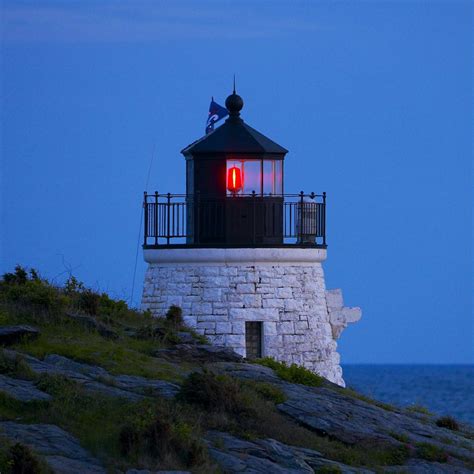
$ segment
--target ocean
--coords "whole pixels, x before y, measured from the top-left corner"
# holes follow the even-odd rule
[[[404,407],[412,405],[421,405],[427,408],[430,412],[440,415],[449,415],[461,421],[467,422],[474,426],[474,365],[351,365],[342,365],[343,371],[343,377],[347,386],[355,389],[361,393],[381,401]]]

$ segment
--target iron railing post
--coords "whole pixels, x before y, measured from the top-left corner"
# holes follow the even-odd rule
[[[302,244],[303,242],[303,233],[304,213],[304,194],[302,190],[300,193],[300,212],[299,221],[300,219],[299,226],[299,243]]]
[[[323,192],[323,207],[322,205],[323,210],[322,223],[323,245],[326,245],[326,192]]]
[[[159,196],[158,191],[155,191],[155,201],[153,217],[153,229],[155,240],[155,245],[158,245],[159,223],[158,220],[159,212],[158,214],[159,208],[159,203],[158,205],[159,200]]]
[[[167,193],[167,210],[166,214],[167,218],[167,233],[166,231],[167,245],[171,244],[170,243],[170,212],[171,194],[169,193]]]
[[[196,206],[194,213],[196,220],[195,227],[194,225],[195,231],[195,239],[194,239],[196,244],[199,244],[200,240],[200,216],[201,212],[200,205],[200,191],[196,191],[195,197],[195,201],[194,205]]]
[[[252,204],[253,220],[252,243],[255,244],[256,240],[256,200],[255,202],[256,193],[254,189],[252,192]]]
[[[143,210],[144,208],[144,245],[148,244],[147,243],[148,231],[148,212],[147,197],[147,193],[148,192],[144,191]]]

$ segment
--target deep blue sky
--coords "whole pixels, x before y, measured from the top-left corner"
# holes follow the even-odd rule
[[[154,158],[148,191],[183,192],[186,175],[180,149],[202,135],[211,94],[223,104],[236,72],[238,91],[244,99],[243,119],[290,150],[286,163],[286,191],[328,192],[328,259],[325,265],[328,288],[343,287],[346,304],[362,306],[363,320],[345,331],[339,345],[343,362],[420,362],[473,363],[471,162],[472,158],[472,3],[468,1],[311,1],[304,2],[144,1],[124,2],[100,1],[68,2],[2,2],[1,109],[2,140],[1,211],[1,271],[8,271],[17,263],[37,267],[43,275],[61,282],[67,267],[87,284],[124,298],[130,297],[143,190],[152,153]],[[138,302],[145,267],[140,252],[135,293]]]

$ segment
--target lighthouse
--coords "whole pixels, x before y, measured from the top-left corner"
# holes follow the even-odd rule
[[[288,193],[284,185],[284,173],[286,149],[245,123],[241,116],[244,100],[234,91],[225,102],[229,115],[223,125],[181,150],[186,162],[186,195],[154,193],[144,195],[144,258],[147,263],[141,307],[158,317],[163,316],[171,305],[181,306],[186,324],[207,337],[213,344],[228,346],[249,360],[268,356],[280,361],[301,365],[340,385],[344,385],[336,341],[347,325],[360,319],[361,309],[344,307],[341,290],[326,290],[322,264],[327,258],[326,224],[327,194],[311,192]]]

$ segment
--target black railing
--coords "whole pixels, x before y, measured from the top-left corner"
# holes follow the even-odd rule
[[[148,194],[144,192],[144,248],[150,248],[167,246],[224,247],[277,247],[281,246],[326,247],[326,193],[319,195],[313,193],[309,194],[261,195],[256,194],[221,197],[175,194]]]

